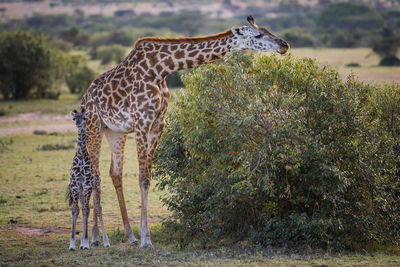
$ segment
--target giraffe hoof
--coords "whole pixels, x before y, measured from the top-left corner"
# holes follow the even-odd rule
[[[105,244],[104,247],[106,248],[110,247],[110,244]]]
[[[97,247],[101,244],[100,243],[99,241],[95,241],[91,243],[92,246]]]
[[[146,249],[147,248],[152,248],[153,247],[151,243],[149,244],[142,244],[141,247]]]
[[[89,248],[90,247],[80,246],[80,249],[83,250],[88,250]]]
[[[140,243],[136,240],[134,240],[129,243],[134,246],[138,246],[139,244]]]
[[[70,247],[69,249],[70,251],[74,251],[76,249],[74,247]]]
[[[144,248],[152,248],[153,246],[151,241],[149,240],[147,241],[145,241],[141,243],[141,247]]]

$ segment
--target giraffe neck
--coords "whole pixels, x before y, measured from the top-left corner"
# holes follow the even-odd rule
[[[86,143],[86,135],[85,126],[81,126],[83,127],[78,127],[78,140],[77,153],[83,155],[87,154]]]
[[[168,75],[175,71],[187,69],[191,68],[220,59],[229,54],[231,47],[235,46],[237,39],[229,29],[227,32],[209,36],[189,38],[144,38],[140,40],[135,44],[135,48],[127,59],[131,56],[136,58],[137,66],[140,72],[146,73],[146,77],[150,78],[153,77],[157,80],[162,80]],[[139,62],[137,58],[141,59]]]

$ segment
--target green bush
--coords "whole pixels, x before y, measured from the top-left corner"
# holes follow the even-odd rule
[[[175,72],[167,76],[166,80],[167,86],[173,88],[180,87],[184,87],[184,85],[181,79],[182,73],[184,73],[184,71],[180,71],[182,72]]]
[[[69,62],[69,56],[59,49],[51,46],[47,44],[48,37],[42,34],[33,34],[26,32],[2,32],[0,35],[0,91],[4,99],[42,98],[58,98],[60,91],[57,87],[67,73]]]
[[[165,229],[180,246],[209,246],[213,244],[235,242],[246,239],[262,245],[339,249],[366,246],[373,242],[382,244],[399,242],[399,185],[398,170],[399,156],[395,149],[398,142],[398,134],[393,135],[390,131],[397,131],[400,117],[400,108],[396,101],[400,93],[399,85],[387,86],[383,90],[356,82],[351,76],[344,83],[336,71],[328,67],[319,67],[312,59],[289,56],[247,56],[234,52],[223,64],[214,64],[198,68],[183,78],[186,87],[173,113],[169,114],[166,127],[155,157],[153,175],[161,189],[168,189],[162,200],[173,213],[172,219],[164,224]]]
[[[316,22],[318,27],[321,27],[327,29],[335,28],[339,28],[347,30],[353,30],[357,28],[369,31],[374,30],[378,30],[382,29],[384,25],[384,21],[381,15],[376,11],[371,9],[367,6],[363,4],[353,3],[350,2],[346,3],[335,3],[330,5],[320,13],[319,17]]]
[[[101,59],[101,64],[108,64],[112,62],[117,62],[117,63],[121,62],[124,58],[126,53],[126,49],[123,46],[119,45],[112,45],[108,46],[101,46],[96,49],[96,57],[94,58]]]
[[[291,29],[286,30],[282,33],[282,37],[292,46],[290,47],[314,47],[316,42],[315,39],[310,32],[309,33],[306,29],[298,28],[293,28]]]
[[[87,66],[82,66],[75,70],[68,78],[67,76],[66,82],[69,88],[71,93],[76,93],[80,94],[84,92],[89,86],[96,77],[96,72]]]

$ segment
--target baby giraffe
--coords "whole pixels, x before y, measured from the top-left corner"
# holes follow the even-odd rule
[[[81,114],[75,110],[71,113],[73,119],[78,129],[78,139],[77,150],[72,164],[70,178],[70,183],[68,187],[69,204],[72,205],[72,235],[70,239],[70,250],[75,250],[75,239],[76,223],[79,212],[78,199],[81,203],[83,216],[83,228],[80,249],[89,249],[88,226],[88,218],[90,209],[89,206],[89,201],[93,189],[94,195],[95,210],[101,224],[104,247],[109,247],[110,245],[104,227],[102,217],[102,209],[100,203],[100,185],[99,176],[93,174],[92,168],[86,146],[86,140],[85,121],[89,114],[83,108]]]

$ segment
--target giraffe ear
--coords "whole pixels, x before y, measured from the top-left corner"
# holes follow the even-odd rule
[[[233,27],[231,30],[234,35],[238,37],[242,37],[244,35],[243,31],[241,27]]]
[[[255,28],[259,28],[258,27],[255,23],[255,20],[254,19],[251,15],[247,17],[247,21]]]

